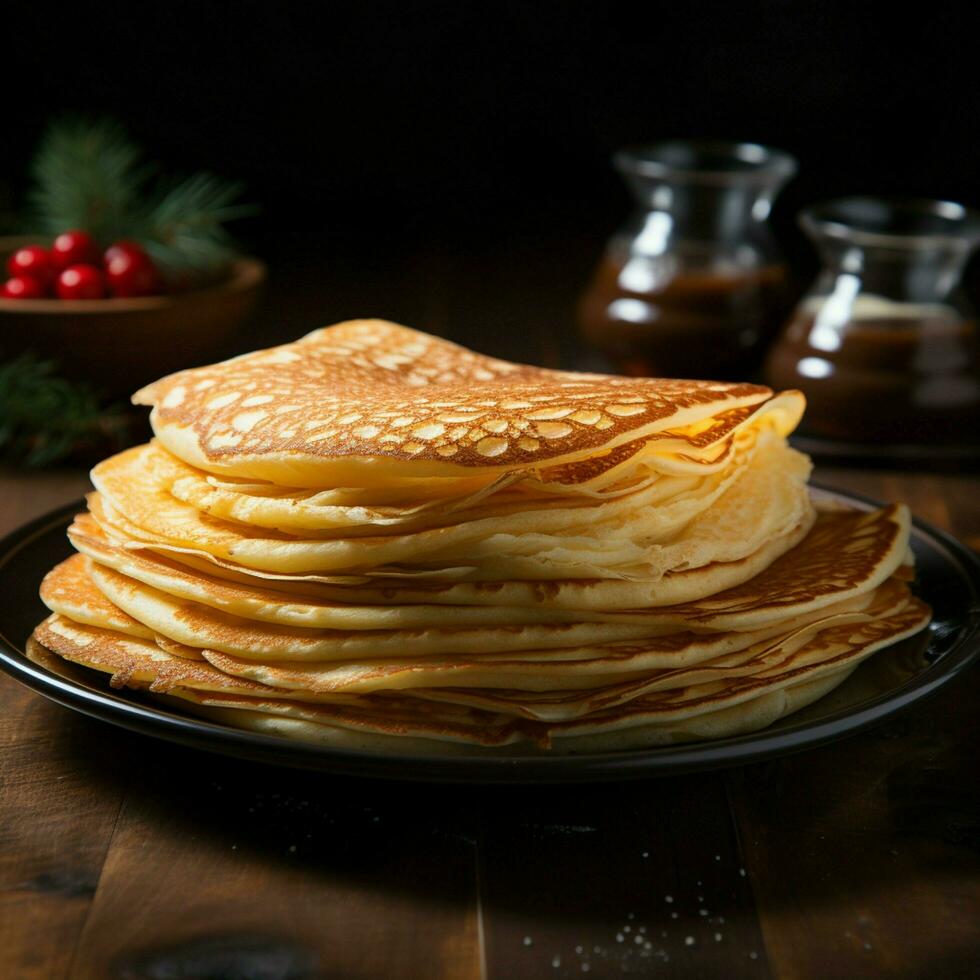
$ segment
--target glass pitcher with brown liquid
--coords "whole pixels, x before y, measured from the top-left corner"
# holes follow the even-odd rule
[[[769,230],[768,219],[775,195],[796,171],[797,163],[789,154],[757,144],[674,140],[619,151],[613,162],[627,183],[638,206],[627,225],[611,238],[598,268],[579,305],[580,331],[585,342],[608,357],[617,371],[631,375],[687,377],[743,380],[758,369],[765,349],[788,312],[792,300],[787,285],[787,272]]]
[[[959,290],[963,267],[980,239],[980,215],[954,202],[853,197],[820,204],[800,214],[800,224],[816,246],[824,266],[820,276],[797,307],[767,359],[765,376],[773,386],[801,388],[809,400],[802,431],[828,439],[856,443],[915,444],[980,444],[980,335],[975,314]]]

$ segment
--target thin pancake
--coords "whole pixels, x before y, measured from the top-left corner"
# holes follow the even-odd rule
[[[151,421],[158,437],[174,455],[199,468],[291,486],[316,487],[372,486],[406,477],[459,478],[479,473],[557,465],[596,455],[625,443],[666,430],[680,431],[674,441],[681,452],[695,448],[682,431],[726,411],[763,404],[773,393],[760,385],[652,379],[633,379],[552,371],[509,363],[471,352],[445,341],[382,320],[352,321],[313,332],[297,342],[172,375],[136,393],[134,402],[152,406]]]

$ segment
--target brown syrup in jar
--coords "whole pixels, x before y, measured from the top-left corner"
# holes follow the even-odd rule
[[[800,224],[819,253],[823,269],[798,307],[766,360],[766,380],[773,386],[802,388],[809,401],[800,432],[832,440],[861,444],[953,447],[969,451],[980,446],[980,331],[976,316],[959,286],[968,257],[980,242],[980,214],[955,202],[908,198],[847,197],[814,205],[800,214]]]
[[[853,319],[834,329],[839,347],[830,351],[821,339],[816,317],[809,313],[796,316],[767,360],[766,382],[781,388],[797,387],[805,392],[808,404],[802,430],[813,435],[852,442],[929,443],[976,443],[980,449],[980,330],[976,321],[958,319],[951,310],[949,317],[935,312],[915,316],[882,316]]]
[[[582,339],[608,356],[617,370],[626,375],[704,378],[723,380],[743,380],[756,372],[766,349],[789,309],[791,298],[785,266],[771,265],[741,271],[687,270],[676,273],[655,289],[640,291],[623,285],[625,263],[608,256],[601,263],[578,308]]]

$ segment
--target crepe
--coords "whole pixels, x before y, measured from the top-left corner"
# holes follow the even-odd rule
[[[41,595],[53,614],[33,633],[32,656],[50,665],[54,656],[112,676],[112,685],[138,687],[195,713],[260,732],[386,752],[595,752],[734,734],[769,724],[838,685],[868,655],[921,629],[930,613],[910,592],[909,516],[905,507],[817,511],[807,490],[810,462],[785,442],[802,413],[802,395],[754,385],[572,374],[503,362],[383,321],[355,321],[315,332],[295,343],[172,375],[137,393],[135,401],[152,406],[153,441],[110,458],[93,469],[94,492],[68,532],[78,553],[48,574]]]
[[[596,459],[637,440],[646,440],[646,454],[654,457],[680,454],[693,463],[706,452],[702,432],[711,432],[710,446],[721,438],[713,422],[725,412],[758,406],[772,399],[772,391],[760,385],[654,379],[630,379],[554,371],[506,362],[474,353],[442,340],[382,320],[351,321],[311,333],[296,343],[246,355],[217,365],[180,372],[136,392],[134,402],[152,406],[151,422],[158,438],[175,456],[209,472],[267,480],[278,485],[328,488],[398,486],[405,480],[487,480],[503,471],[537,469]],[[791,431],[803,411],[799,394],[785,407],[782,425]]]

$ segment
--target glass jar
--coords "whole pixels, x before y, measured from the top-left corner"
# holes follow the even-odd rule
[[[786,153],[752,143],[701,142],[675,140],[619,151],[613,163],[624,178],[638,206],[626,225],[611,239],[592,281],[579,303],[579,324],[584,341],[610,358],[615,368],[625,374],[743,380],[758,369],[765,349],[791,306],[786,269],[770,233],[768,219],[775,195],[798,168],[795,160]]]
[[[817,247],[823,270],[795,311],[766,361],[766,379],[777,388],[802,388],[808,399],[803,432],[835,440],[897,444],[980,443],[980,341],[976,318],[958,288],[965,263],[980,239],[980,215],[954,202],[857,197],[825,202],[802,213],[799,223]]]

